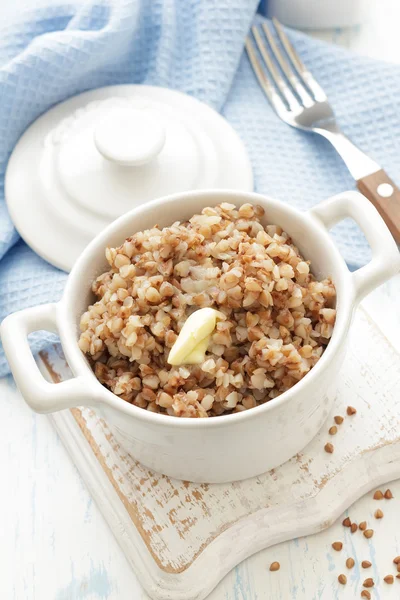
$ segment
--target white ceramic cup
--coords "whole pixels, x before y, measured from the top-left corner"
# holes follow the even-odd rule
[[[261,195],[234,191],[212,190],[188,192],[167,197],[142,205],[112,223],[89,244],[70,273],[62,300],[57,304],[50,304],[24,310],[7,317],[1,325],[2,342],[15,380],[28,405],[37,412],[52,412],[80,405],[93,406],[111,426],[116,437],[129,453],[149,468],[172,477],[199,482],[223,482],[242,479],[257,475],[281,464],[304,448],[322,426],[332,406],[338,373],[345,356],[348,333],[354,310],[364,296],[400,270],[400,255],[394,240],[375,208],[357,192],[346,192],[323,202],[307,212],[301,212],[288,205]],[[175,221],[188,219],[204,207],[230,201],[238,206],[247,202],[261,205],[266,211],[264,222],[278,224],[289,233],[304,256],[311,261],[312,270],[318,278],[331,276],[337,289],[337,317],[332,338],[320,361],[300,382],[277,398],[256,408],[235,414],[205,419],[176,418],[147,411],[123,401],[99,383],[78,346],[80,316],[93,299],[90,289],[92,280],[109,267],[103,253],[107,246],[116,247],[135,232],[151,227],[156,222],[163,227]],[[43,329],[58,332],[66,358],[75,377],[59,384],[51,384],[42,377],[29,348],[27,337],[30,332]],[[354,273],[350,272],[328,233],[328,228],[345,217],[351,217],[361,226],[372,248],[372,261]]]

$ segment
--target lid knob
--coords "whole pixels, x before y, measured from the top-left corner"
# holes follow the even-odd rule
[[[120,106],[112,109],[96,126],[94,130],[94,140],[97,150],[108,160],[117,164],[127,166],[138,166],[151,161],[161,152],[165,142],[165,129],[153,112],[138,109],[131,107],[124,107]]]

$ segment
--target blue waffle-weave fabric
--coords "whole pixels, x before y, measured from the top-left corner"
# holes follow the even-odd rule
[[[59,300],[67,275],[49,265],[30,250],[19,237],[9,217],[4,200],[4,177],[8,159],[17,140],[31,122],[50,107],[79,92],[110,84],[139,83],[169,87],[193,95],[222,113],[237,131],[247,147],[254,171],[256,190],[281,199],[302,209],[307,209],[324,198],[354,186],[354,182],[340,158],[324,139],[292,129],[277,118],[259,87],[243,49],[245,37],[255,17],[258,0],[90,0],[80,5],[55,3],[49,1],[49,6],[21,10],[12,22],[4,22],[0,29],[0,321],[10,313],[30,306]],[[400,67],[357,56],[299,33],[289,31],[290,38],[304,61],[325,89],[343,129],[360,147],[385,167],[391,178],[400,179]],[[368,248],[365,240],[353,223],[344,222],[334,231],[337,242],[347,262],[358,265],[368,260]],[[50,340],[50,333],[32,336],[32,347],[35,352]],[[2,349],[0,355],[0,376],[9,371]]]

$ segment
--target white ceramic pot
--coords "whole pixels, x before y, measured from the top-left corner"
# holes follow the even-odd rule
[[[275,17],[284,24],[292,27],[304,29],[327,29],[347,27],[352,27],[361,23],[365,20],[371,0],[267,0],[267,16],[271,18]]]
[[[303,449],[320,428],[329,413],[335,394],[336,379],[345,356],[348,333],[354,310],[364,296],[400,270],[400,255],[391,235],[375,208],[359,193],[347,192],[325,201],[307,212],[301,212],[285,204],[258,194],[222,190],[216,191],[197,191],[170,196],[138,207],[114,222],[91,242],[78,260],[69,276],[62,300],[57,304],[43,305],[16,313],[5,319],[1,327],[3,345],[17,384],[27,403],[37,412],[51,412],[79,405],[93,406],[112,427],[117,438],[134,457],[151,469],[176,478],[200,482],[223,482],[251,477],[281,464]],[[313,273],[318,277],[331,276],[337,288],[337,318],[332,339],[319,362],[304,379],[276,399],[248,411],[206,419],[177,418],[149,412],[121,400],[97,381],[85,357],[78,347],[79,320],[92,298],[90,287],[91,281],[108,267],[104,255],[105,247],[118,245],[135,232],[150,227],[156,222],[162,227],[188,218],[206,206],[226,201],[239,205],[248,202],[265,207],[267,222],[281,225],[291,236],[305,257],[311,260]],[[37,330],[51,330],[59,333],[64,352],[75,378],[55,385],[44,380],[30,351],[27,339],[29,333]],[[350,272],[328,233],[328,227],[346,217],[351,217],[359,223],[371,246],[373,256],[370,263],[354,273]]]

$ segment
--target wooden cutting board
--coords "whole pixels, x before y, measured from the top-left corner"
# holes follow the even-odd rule
[[[359,309],[354,321],[349,348],[343,369],[338,375],[338,391],[333,410],[322,430],[304,451],[280,467],[250,480],[218,485],[195,484],[174,480],[150,471],[132,459],[116,441],[106,423],[90,408],[78,408],[55,413],[51,418],[80,473],[146,591],[155,600],[202,600],[235,565],[257,551],[285,540],[317,532],[328,527],[352,503],[371,489],[400,476],[400,361],[397,353],[364,309]],[[42,356],[41,369],[55,382],[68,378],[70,373],[58,345]],[[345,416],[336,436],[327,434],[335,415]],[[350,417],[345,414],[348,404],[357,408],[357,414]],[[334,445],[334,452],[330,455],[324,451],[324,444],[329,441]]]

